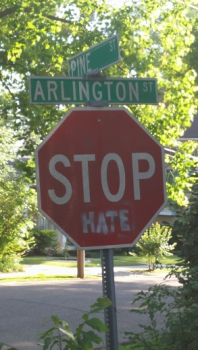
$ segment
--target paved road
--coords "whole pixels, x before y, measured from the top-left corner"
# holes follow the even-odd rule
[[[40,327],[44,320],[52,314],[56,314],[69,323],[73,331],[79,323],[83,314],[89,310],[89,306],[102,294],[102,279],[87,279],[83,280],[75,279],[66,281],[50,282],[6,283],[0,284],[0,340],[16,347],[20,350],[34,350],[42,348],[37,345],[37,339],[36,335],[45,329]],[[147,290],[149,286],[163,281],[164,274],[157,274],[150,276],[129,272],[129,267],[125,268],[114,268],[115,280],[118,328],[119,332],[119,342],[124,340],[123,332],[132,330],[134,331],[138,329],[138,323],[142,321],[136,316],[129,312],[134,295],[141,290]],[[41,273],[45,267],[45,273],[53,273],[54,267],[46,267],[45,265],[41,267],[39,272],[32,266],[32,274],[37,273]],[[167,281],[168,285],[176,286],[178,281],[173,278]],[[93,273],[100,275],[102,269],[98,268],[93,271]],[[103,320],[103,312],[99,315]],[[76,269],[72,269],[73,273],[76,273]],[[85,271],[86,274],[90,274],[90,271]],[[59,270],[60,274],[63,269]],[[26,274],[30,274],[27,270]]]

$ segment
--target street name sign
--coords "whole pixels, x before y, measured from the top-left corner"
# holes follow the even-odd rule
[[[100,109],[92,108],[71,108],[57,125],[36,149],[36,162],[38,197],[39,209],[43,215],[79,249],[98,249],[131,246],[135,244],[145,230],[162,210],[166,202],[163,147],[154,138],[137,120],[126,108],[104,108]]]
[[[116,78],[96,79],[86,80],[81,78],[69,77],[58,77],[34,76],[29,78],[30,100],[30,104],[84,104],[88,101],[95,101],[99,102],[102,101],[112,104],[158,104],[157,91],[157,86],[156,79],[150,78]]]
[[[68,60],[69,76],[78,77],[85,75],[95,70],[101,70],[106,68],[120,61],[119,44],[118,35],[115,35],[92,47],[74,56]]]

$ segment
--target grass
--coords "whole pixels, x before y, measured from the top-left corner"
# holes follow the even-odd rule
[[[23,257],[20,263],[22,264],[33,265],[38,264],[42,264],[44,260],[47,257],[39,256],[30,256],[32,257],[26,256],[28,257]]]
[[[143,264],[148,264],[146,263],[146,259],[145,257],[137,256],[114,256],[114,266],[139,266]],[[179,262],[179,258],[175,255],[171,255],[173,256],[168,256],[164,258],[160,259],[161,263],[164,265],[174,265],[178,263]]]
[[[146,264],[146,260],[144,257],[136,256],[114,256],[114,266],[128,266],[129,268],[127,270],[134,273],[147,274],[153,274],[161,272],[169,272],[167,268],[169,264],[169,266],[178,264],[179,258],[173,255],[166,258],[161,259],[161,263],[164,265],[167,265],[166,268],[161,269],[157,269],[154,271],[149,271],[146,265],[144,269],[138,269],[142,264]],[[63,267],[77,267],[77,262],[75,257],[73,261],[69,260],[59,260],[62,258],[51,258],[48,261],[49,258],[45,256],[33,256],[29,257],[23,257],[21,263],[21,268],[24,265],[38,265],[43,264],[52,266]],[[75,274],[71,276],[63,275],[58,274],[52,275],[39,274],[30,276],[10,277],[1,277],[0,273],[0,282],[26,282],[37,281],[60,280],[67,280],[77,278]],[[101,265],[100,259],[92,258],[85,260],[90,261],[85,263],[85,267],[96,267]],[[88,275],[90,276],[85,276],[85,278],[101,278],[97,276],[92,276]],[[131,271],[130,267],[138,267]]]
[[[41,264],[54,266],[61,267],[77,267],[77,261],[73,262],[65,261],[45,261]],[[85,263],[85,267],[96,267],[97,265],[98,264],[92,263]]]
[[[45,255],[45,257],[39,256],[35,256],[31,257],[23,257],[21,262],[22,266],[24,264],[28,265],[43,264],[60,267],[77,267],[77,262],[75,257],[74,256],[73,261],[69,260],[64,260],[60,258],[56,258],[54,257],[49,260],[48,259]],[[144,264],[146,264],[146,260],[144,257],[136,256],[114,256],[114,266],[140,266]],[[174,256],[169,256],[160,260],[163,265],[173,265],[178,264],[179,260],[178,256],[172,255]],[[101,265],[101,261],[100,258],[87,258],[85,262],[85,267],[96,267]],[[86,262],[89,261],[91,262]]]
[[[38,275],[29,276],[11,277],[0,277],[0,283],[13,282],[24,282],[41,281],[48,281],[67,280],[76,279],[78,278],[74,275],[54,275],[36,274]],[[85,275],[85,279],[89,278],[93,279],[97,279],[101,277],[95,276]]]

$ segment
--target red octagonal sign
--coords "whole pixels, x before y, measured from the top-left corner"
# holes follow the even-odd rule
[[[166,200],[164,174],[163,148],[135,118],[124,108],[75,108],[70,110],[39,146],[36,151],[39,208],[42,214],[59,230],[65,235],[80,249],[109,248],[130,246],[134,245],[140,236],[163,208]]]

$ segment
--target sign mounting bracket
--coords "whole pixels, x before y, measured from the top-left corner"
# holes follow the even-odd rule
[[[89,100],[84,103],[85,106],[96,107],[104,107],[109,105],[109,102],[107,101],[103,101],[99,100],[101,101]]]
[[[86,80],[94,80],[96,79],[101,80],[105,80],[106,78],[106,76],[102,75],[101,74],[99,69],[98,68],[89,72],[85,75],[83,75],[83,79]]]

